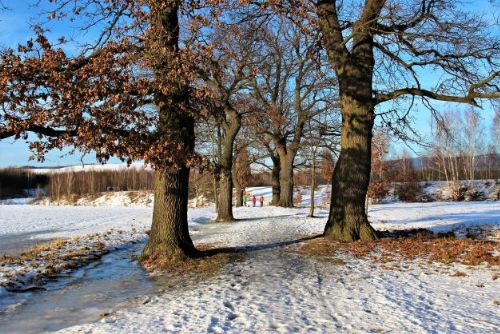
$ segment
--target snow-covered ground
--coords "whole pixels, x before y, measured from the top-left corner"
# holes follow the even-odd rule
[[[106,231],[110,229],[121,230],[144,229],[150,228],[152,209],[140,207],[100,207],[66,206],[12,205],[0,205],[0,238],[20,241],[26,238],[30,240],[64,238],[78,236]],[[415,228],[427,228],[439,232],[477,225],[489,225],[500,226],[500,202],[434,202],[430,203],[399,203],[372,205],[369,209],[369,218],[375,228],[381,230]],[[228,225],[232,230],[249,224],[268,225],[266,218],[287,222],[293,217],[302,221],[301,226],[309,232],[321,232],[328,212],[321,209],[316,209],[317,215],[324,218],[312,219],[304,218],[308,212],[306,208],[248,207],[246,208],[234,208],[235,217],[245,221]],[[215,215],[213,208],[195,208],[188,211],[191,231],[196,236],[202,227],[208,230],[215,228],[222,233],[226,230],[220,228],[226,224],[208,224]],[[257,234],[256,237],[261,241],[267,236]],[[255,224],[248,220],[255,219]]]
[[[491,269],[484,266],[469,268],[456,265],[449,267],[429,265],[425,268],[412,263],[403,271],[388,271],[367,260],[345,258],[345,264],[332,263],[326,260],[306,256],[293,251],[294,243],[305,236],[322,232],[327,214],[325,210],[318,209],[319,218],[306,218],[307,208],[289,209],[266,207],[262,208],[235,208],[235,217],[241,219],[234,223],[211,223],[214,213],[212,208],[189,209],[190,231],[195,242],[231,247],[257,246],[244,260],[226,265],[219,274],[200,281],[187,281],[181,286],[161,290],[147,299],[132,299],[125,307],[114,309],[99,322],[84,324],[62,329],[60,333],[151,333],[170,332],[193,333],[290,332],[353,333],[391,332],[420,333],[437,332],[498,333],[500,329],[500,283],[493,278]],[[11,245],[17,241],[74,237],[114,230],[109,237],[109,243],[128,241],[112,237],[119,234],[136,238],[137,234],[117,233],[150,228],[151,208],[52,207],[24,205],[0,205],[0,249],[6,239]],[[369,216],[377,229],[427,228],[440,231],[485,224],[500,229],[500,202],[441,203],[399,203],[371,206]],[[252,189],[257,196],[264,195],[269,196],[268,189]],[[457,269],[467,274],[462,277],[451,276]],[[129,259],[124,259],[123,266],[127,266]]]

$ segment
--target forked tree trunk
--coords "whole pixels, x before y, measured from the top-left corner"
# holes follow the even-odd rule
[[[332,197],[329,217],[324,232],[325,236],[338,240],[348,242],[358,240],[371,240],[377,238],[376,233],[369,223],[365,210],[365,200],[369,184],[371,167],[371,143],[374,114],[373,109],[368,102],[354,99],[348,96],[341,95],[342,120],[341,149],[339,158],[334,168],[332,184]]]
[[[271,158],[273,162],[272,175],[272,200],[271,205],[278,205],[280,198],[280,164],[279,157],[277,156],[272,156]]]
[[[280,197],[278,205],[282,207],[293,207],[294,203],[293,202],[293,190],[294,186],[293,175],[293,157],[291,160],[289,156],[290,152],[286,157],[280,156],[280,175],[279,179],[280,185]]]
[[[164,171],[155,171],[154,197],[153,220],[149,240],[143,251],[143,257],[148,258],[152,256],[162,256],[170,258],[174,260],[188,257],[192,257],[196,255],[196,250],[189,235],[187,214],[188,200],[189,168],[184,168],[180,170]]]

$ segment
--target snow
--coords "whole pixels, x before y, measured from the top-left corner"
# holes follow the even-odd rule
[[[152,207],[154,197],[152,192],[148,191],[117,191],[113,192],[103,192],[96,196],[87,195],[79,198],[73,201],[68,201],[67,199],[55,200],[48,198],[43,198],[33,203],[33,204],[44,205],[48,206],[53,205],[57,206],[64,205],[86,206],[103,207]]]
[[[29,233],[31,238],[58,238],[71,237],[106,231],[110,229],[122,230],[141,229],[150,228],[152,209],[147,207],[101,207],[67,206],[11,205],[0,205],[0,237],[9,236],[21,236],[25,233]],[[500,225],[500,202],[491,202],[443,202],[421,203],[395,203],[370,206],[369,213],[370,222],[378,229],[385,230],[390,229],[427,228],[439,232],[476,225]],[[312,219],[304,218],[309,209],[303,208],[256,207],[258,208],[235,208],[235,217],[245,221],[229,224],[211,224],[205,229],[217,228],[223,226],[228,229],[227,233],[237,232],[239,228],[245,233],[245,227],[251,223],[246,220],[266,221],[258,225],[287,224],[298,219],[301,223],[301,232],[320,232],[326,219]],[[189,210],[190,224],[191,229],[197,229],[199,225],[208,223],[215,215],[213,208],[198,208]],[[316,209],[316,213],[320,216],[326,217],[327,210]],[[256,233],[257,242],[261,242],[263,234]],[[233,238],[233,243],[241,241]],[[221,233],[227,232],[222,228]],[[223,242],[232,242],[230,239]]]
[[[270,332],[283,333],[300,332],[341,333],[397,332],[402,333],[447,332],[492,333],[497,331],[500,321],[493,302],[498,296],[497,287],[485,272],[462,278],[423,273],[417,269],[402,273],[376,270],[365,263],[351,263],[346,266],[329,265],[312,259],[289,258],[281,255],[256,254],[253,258],[238,266],[232,266],[219,276],[202,282],[190,289],[182,289],[153,297],[148,304],[120,311],[104,319],[99,323],[83,325],[65,329],[60,333],[149,333],[153,332],[210,333]],[[477,282],[485,282],[482,287],[477,287]]]
[[[149,191],[114,191],[112,192],[104,192],[97,195],[85,195],[75,200],[70,201],[66,199],[55,200],[43,197],[39,199],[32,197],[0,200],[0,204],[16,204],[59,205],[69,205],[103,207],[153,207],[153,193]],[[461,181],[461,187],[466,188],[464,200],[468,201],[472,199],[474,194],[485,200],[497,200],[500,193],[500,180]],[[452,190],[453,184],[443,181],[435,181],[433,182],[421,182],[423,202],[434,201],[450,201],[452,197]],[[315,192],[315,205],[324,208],[329,207],[331,192],[331,185],[319,185]],[[271,205],[272,197],[271,187],[263,186],[261,187],[247,187],[246,195],[251,198],[254,194],[258,200],[263,195],[265,206]],[[294,200],[297,206],[305,207],[310,205],[310,187],[295,187]],[[393,188],[398,185],[394,183],[386,198],[374,201],[380,203],[394,203],[399,201]],[[190,199],[189,206],[193,208],[207,205],[211,202],[204,196],[200,194],[199,198]],[[111,169],[127,168],[126,165],[89,165],[86,170],[100,170],[105,167]],[[65,168],[48,170],[54,173]],[[73,166],[68,168],[77,169],[83,167]],[[134,165],[130,168],[142,168]],[[252,206],[250,200],[246,206]]]
[[[227,265],[217,275],[193,282],[188,279],[182,286],[170,288],[149,298],[144,302],[130,302],[127,307],[112,312],[99,322],[79,325],[63,329],[60,333],[146,333],[169,332],[192,333],[208,332],[217,333],[266,332],[287,333],[291,332],[348,333],[392,332],[424,333],[433,332],[494,333],[500,330],[500,318],[497,304],[500,299],[498,280],[493,280],[491,269],[485,266],[473,267],[406,264],[404,270],[384,270],[368,260],[344,258],[346,263],[342,265],[297,253],[293,247],[302,237],[322,233],[328,211],[317,208],[318,218],[306,218],[307,208],[258,207],[254,208],[234,208],[235,216],[240,219],[234,223],[211,223],[215,214],[212,208],[189,209],[190,230],[195,243],[207,243],[227,247],[251,247],[246,259]],[[23,234],[30,233],[30,238],[53,238],[81,236],[91,233],[102,233],[112,228],[116,231],[144,230],[150,226],[151,208],[51,207],[28,205],[0,205],[0,237],[21,238]],[[468,202],[452,203],[440,202],[436,203],[397,203],[370,206],[369,217],[376,229],[429,228],[439,232],[477,225],[490,225],[494,228],[500,228],[500,202]],[[250,192],[270,198],[270,188],[253,188]],[[467,273],[465,277],[455,277],[450,274],[457,270]]]
[[[454,277],[436,272],[439,267],[423,270],[416,265],[405,271],[384,271],[363,260],[349,260],[345,266],[337,265],[285,251],[277,246],[312,233],[320,233],[325,219],[306,219],[304,209],[284,209],[271,207],[266,209],[256,208],[237,209],[235,214],[245,220],[229,224],[209,224],[202,227],[198,241],[229,246],[261,246],[260,250],[251,253],[250,258],[243,262],[230,265],[223,272],[188,289],[179,289],[155,296],[146,304],[119,311],[105,318],[102,322],[67,328],[61,333],[88,333],[211,332],[215,333],[266,332],[288,333],[293,332],[343,332],[347,333],[386,332],[470,332],[485,333],[497,331],[500,321],[494,301],[499,298],[498,283],[492,280],[490,272],[484,268],[472,271],[460,267],[469,274],[465,277]],[[392,211],[390,206],[376,206],[373,211],[378,215]],[[468,210],[462,203],[462,207],[452,206],[449,211],[460,214]],[[489,203],[481,209],[492,211],[500,209],[498,204]],[[434,227],[435,221],[430,219],[426,227]],[[425,218],[419,216],[418,220],[425,226]],[[397,208],[402,215],[404,208]]]
[[[134,227],[138,229],[150,225],[151,217],[151,209],[147,208],[119,208],[60,206],[16,205],[0,205],[0,236],[7,236],[16,237],[16,235],[21,236],[25,233],[30,233],[30,238],[59,238],[79,236],[85,235],[90,233],[103,232],[112,228],[123,230],[130,230]]]
[[[500,202],[485,202],[443,202],[421,203],[395,203],[383,205],[374,205],[370,207],[369,214],[369,219],[374,222],[373,226],[377,229],[383,230],[417,228],[425,228],[433,230],[435,232],[444,232],[456,229],[469,227],[477,225],[487,225],[500,226]]]
[[[475,180],[469,181],[467,180],[459,181],[457,185],[452,182],[440,181],[426,182],[422,182],[423,192],[430,198],[436,200],[447,201],[452,199],[453,188],[459,187],[467,189],[465,195],[466,198],[475,192],[481,194],[485,199],[492,200],[498,200],[500,192],[500,180]]]
[[[0,205],[15,205],[32,204],[35,200],[35,198],[31,197],[26,197],[22,198],[12,198],[8,199],[0,200]]]

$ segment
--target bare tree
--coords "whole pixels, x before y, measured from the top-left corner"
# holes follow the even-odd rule
[[[492,99],[500,97],[498,86],[499,75],[498,60],[500,44],[498,34],[494,33],[495,23],[475,13],[463,10],[458,2],[450,0],[378,0],[348,1],[326,0],[310,1],[294,0],[279,2],[262,0],[249,2],[262,8],[271,8],[299,22],[304,16],[310,23],[302,29],[310,32],[316,27],[322,32],[323,46],[327,53],[331,67],[336,72],[343,120],[342,130],[341,153],[333,174],[331,208],[324,235],[340,241],[371,240],[378,236],[369,223],[364,209],[371,168],[371,148],[372,132],[377,109],[384,103],[392,102],[400,107],[392,109],[396,114],[403,109],[400,105],[403,101],[412,109],[417,97],[435,113],[431,100],[462,103],[478,106],[481,99]],[[436,79],[431,87],[422,83],[425,70],[432,71]],[[404,114],[396,120],[405,120]]]
[[[388,134],[380,130],[375,133],[372,143],[372,153],[371,162],[372,168],[369,187],[368,188],[367,197],[374,200],[380,199],[387,195],[389,188],[387,171],[388,173],[388,165],[386,159],[388,152],[390,140]]]
[[[334,172],[331,211],[325,230],[325,235],[340,240],[347,241],[376,238],[376,234],[369,224],[364,209],[364,200],[369,183],[372,129],[377,105],[405,97],[421,97],[424,103],[434,100],[465,103],[477,106],[479,98],[499,98],[500,94],[496,85],[500,73],[498,69],[499,38],[489,35],[490,24],[477,16],[460,10],[455,1],[442,0],[430,1],[388,1],[366,0],[360,8],[353,3],[330,0],[321,0],[315,3],[319,27],[323,34],[324,45],[329,55],[330,63],[336,72],[340,87],[340,95],[343,118],[342,141],[342,151]],[[423,87],[420,78],[421,68],[434,68],[443,74],[435,89]]]
[[[233,202],[233,177],[232,173],[233,167],[234,143],[242,125],[242,117],[251,111],[247,104],[248,98],[244,96],[244,91],[247,87],[251,76],[251,63],[255,53],[256,43],[254,38],[252,25],[244,26],[234,26],[220,27],[211,34],[214,41],[211,45],[213,49],[211,61],[207,64],[201,64],[200,72],[204,81],[213,92],[214,103],[215,137],[215,170],[216,186],[219,190],[217,198],[217,214],[216,221],[234,221],[232,208]]]
[[[264,31],[262,41],[262,52],[266,53],[265,59],[260,65],[254,80],[253,93],[260,106],[260,112],[254,116],[256,125],[272,144],[266,145],[270,152],[270,156],[280,159],[273,159],[273,163],[279,163],[279,182],[280,188],[278,205],[286,207],[293,207],[293,174],[295,157],[300,148],[305,126],[309,119],[332,108],[334,100],[335,85],[329,76],[330,72],[321,65],[322,58],[317,49],[317,36],[310,36],[303,33],[298,26],[285,19],[278,18],[271,21],[270,26]]]

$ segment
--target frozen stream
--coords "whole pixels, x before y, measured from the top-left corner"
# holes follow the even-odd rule
[[[76,272],[70,277],[48,285],[45,290],[14,294],[0,306],[0,333],[21,333],[25,334],[51,332],[75,325],[94,322],[118,310],[135,305],[147,304],[154,295],[163,294],[171,294],[172,298],[177,298],[178,293],[201,286],[220,286],[220,282],[227,283],[230,291],[251,284],[267,289],[282,285],[280,277],[294,278],[303,274],[306,268],[313,269],[311,260],[298,255],[282,252],[279,244],[264,245],[262,249],[249,252],[244,261],[229,264],[219,273],[213,277],[202,279],[198,277],[186,275],[179,277],[162,276],[150,278],[133,258],[133,253],[138,254],[144,245],[140,244],[129,248],[116,251],[105,256],[98,262]],[[254,268],[255,272],[243,275],[243,271]],[[235,311],[229,302],[223,305],[230,310]],[[262,270],[268,267],[275,269],[270,272]],[[229,317],[237,316],[230,312]]]
[[[150,294],[158,289],[158,285],[155,281],[150,279],[137,262],[132,260],[132,253],[140,250],[143,245],[136,245],[132,248],[121,249],[106,255],[98,262],[82,269],[73,274],[70,278],[49,284],[46,290],[13,294],[11,299],[7,301],[6,305],[0,306],[0,333],[37,333],[56,330],[81,323],[97,321],[105,314],[123,306],[133,297]]]

